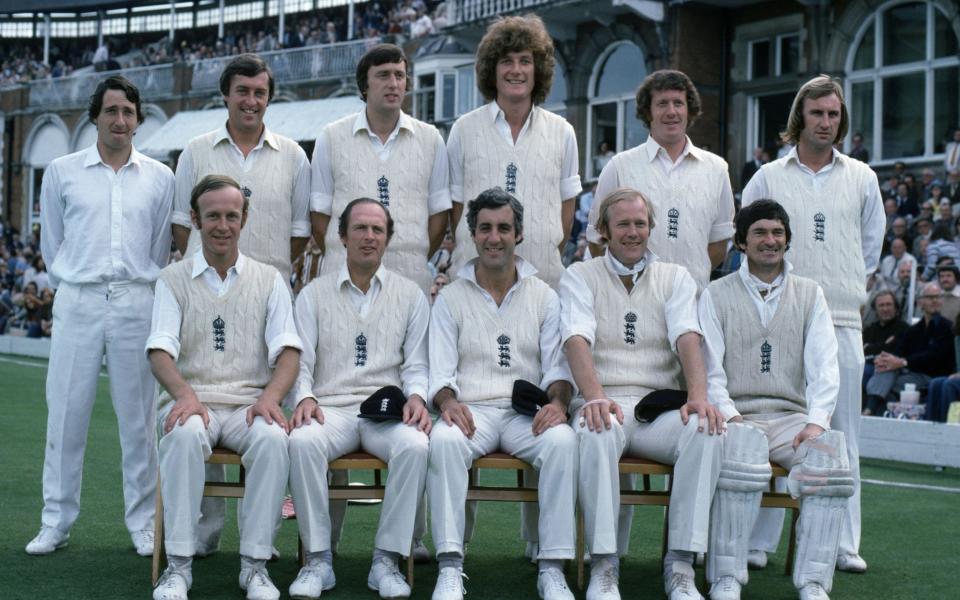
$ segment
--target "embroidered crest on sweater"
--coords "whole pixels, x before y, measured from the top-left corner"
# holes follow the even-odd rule
[[[818,212],[814,217],[814,237],[815,241],[825,242],[825,214]]]
[[[365,366],[367,361],[367,340],[364,334],[360,333],[355,339],[355,366],[360,367]]]
[[[678,237],[679,219],[680,213],[677,208],[671,208],[668,212],[668,237],[676,239]]]
[[[760,369],[760,373],[769,373],[771,366],[771,360],[772,346],[765,340],[761,346]]]
[[[516,193],[517,173],[517,166],[512,162],[506,166],[506,181],[505,190],[509,193]]]
[[[390,202],[389,185],[389,180],[385,176],[381,176],[377,181],[378,193],[378,199],[383,206],[389,206]]]
[[[633,312],[628,312],[624,317],[624,339],[625,343],[633,345],[636,344],[636,335],[635,324],[637,320],[637,315]]]
[[[511,358],[510,349],[510,337],[502,333],[497,339],[499,356],[498,366],[506,368],[510,367]]]
[[[213,322],[214,350],[216,351],[225,352],[225,323],[219,315]]]

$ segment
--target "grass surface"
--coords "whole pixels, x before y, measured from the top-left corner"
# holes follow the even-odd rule
[[[44,398],[45,362],[0,356],[0,404],[4,415],[0,423],[0,551],[3,577],[0,581],[0,599],[118,599],[150,597],[150,560],[136,556],[122,521],[123,512],[118,435],[104,377],[101,382],[90,429],[85,464],[81,514],[71,534],[69,547],[45,557],[28,556],[22,549],[38,529],[41,506],[41,478],[46,412]],[[960,494],[864,485],[862,553],[871,566],[867,575],[836,574],[832,598],[932,599],[957,597],[948,575],[957,565],[957,541],[960,537]],[[521,557],[523,548],[518,535],[519,509],[514,503],[482,503],[476,535],[466,559],[468,599],[536,598],[536,569]],[[378,596],[365,586],[379,506],[351,505],[339,554],[335,561],[338,587],[322,596],[331,599],[373,599]],[[663,509],[637,507],[629,554],[621,565],[621,592],[624,599],[664,597],[658,563]],[[242,599],[237,583],[238,563],[234,503],[229,502],[221,553],[194,563],[194,585],[190,598]],[[879,461],[864,461],[863,476],[867,478],[960,488],[960,475],[954,469],[938,473],[927,467]],[[780,550],[765,571],[753,572],[743,599],[791,599],[796,597],[790,579],[783,575],[786,534]],[[270,565],[270,574],[286,599],[286,589],[296,574],[296,522],[284,522],[276,543],[283,557]],[[430,598],[437,571],[435,564],[417,565],[413,598]],[[575,568],[568,568],[568,583],[575,588]]]

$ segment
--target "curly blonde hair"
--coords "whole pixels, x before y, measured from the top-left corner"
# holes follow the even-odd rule
[[[551,90],[555,65],[554,47],[553,42],[541,18],[533,14],[522,16],[513,16],[496,19],[488,28],[478,47],[475,68],[478,89],[488,102],[497,98],[496,66],[500,59],[512,52],[531,51],[533,55],[535,71],[535,80],[531,98],[534,104],[542,104]]]
[[[622,187],[614,190],[604,197],[599,205],[598,216],[594,227],[605,241],[609,241],[609,210],[613,205],[626,200],[633,200],[639,198],[644,203],[648,217],[649,229],[652,230],[655,226],[656,221],[654,208],[651,202],[644,194],[637,190],[630,188]]]

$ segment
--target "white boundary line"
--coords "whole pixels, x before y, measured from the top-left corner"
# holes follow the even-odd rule
[[[949,493],[960,494],[960,488],[908,483],[868,479],[862,479],[862,482],[882,486],[898,488],[913,489],[942,492]]]

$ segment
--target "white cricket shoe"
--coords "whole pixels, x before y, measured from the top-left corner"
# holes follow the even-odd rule
[[[747,564],[749,569],[763,569],[767,566],[768,560],[768,556],[765,551],[756,549],[752,550],[749,550],[747,556]]]
[[[468,579],[461,568],[455,567],[445,567],[440,569],[436,585],[432,595],[432,600],[462,600],[466,591],[463,583],[463,579]]]
[[[290,596],[295,600],[314,600],[320,597],[322,592],[332,589],[337,585],[332,565],[323,561],[317,561],[303,567],[289,589]]]
[[[280,595],[279,591],[270,579],[265,566],[261,565],[260,566],[247,569],[242,569],[239,581],[240,588],[245,591],[247,600],[279,600]]]
[[[368,587],[372,590],[377,591],[382,599],[408,598],[411,593],[411,589],[397,567],[397,563],[387,557],[381,557],[372,564],[368,577]]]
[[[722,576],[712,585],[709,594],[710,600],[740,600],[741,596],[741,584],[732,576]]]
[[[695,585],[693,568],[690,564],[676,560],[664,573],[665,591],[670,600],[703,600],[703,598],[697,590]]]
[[[136,553],[141,556],[152,556],[154,551],[154,533],[153,529],[146,529],[130,533],[131,537]]]
[[[69,533],[64,533],[55,528],[43,526],[36,536],[27,545],[25,550],[28,554],[35,555],[44,555],[49,554],[67,545],[69,537]]]
[[[829,600],[829,597],[825,590],[818,583],[810,583],[799,589],[799,596],[800,600]]]
[[[618,568],[612,564],[605,564],[601,565],[596,565],[591,568],[590,580],[586,594],[586,600],[621,600],[618,585]]]
[[[187,593],[192,584],[192,577],[190,571],[176,570],[168,566],[165,570],[154,589],[152,594],[153,600],[188,600]]]
[[[838,556],[836,566],[838,570],[853,573],[865,573],[867,569],[867,564],[861,556],[857,554],[842,554]]]
[[[563,573],[558,568],[548,568],[539,572],[537,585],[539,597],[543,600],[574,600],[574,596],[566,583]]]

